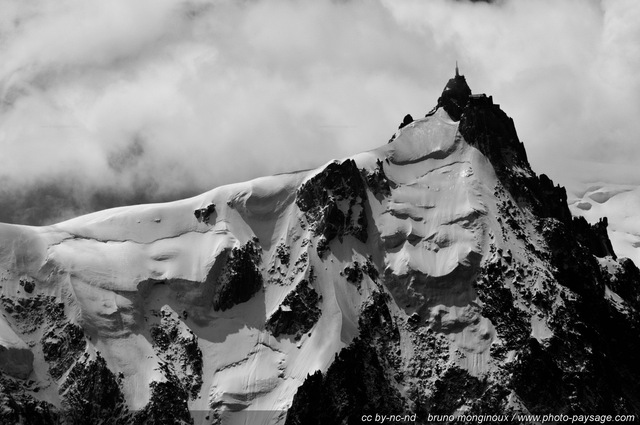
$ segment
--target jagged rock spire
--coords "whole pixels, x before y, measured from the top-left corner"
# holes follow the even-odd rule
[[[471,95],[471,90],[467,84],[465,77],[459,74],[459,68],[456,60],[455,76],[449,80],[443,91],[441,97],[439,98],[437,107],[443,107],[454,121],[459,121],[463,109],[466,105]]]

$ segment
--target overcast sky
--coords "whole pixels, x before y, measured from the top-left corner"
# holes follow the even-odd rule
[[[609,179],[640,184],[636,167],[640,154],[640,3],[636,0],[499,0],[491,4],[449,0],[255,0],[249,1],[89,0],[0,0],[0,221],[41,224],[121,203],[165,200],[191,195],[225,184],[269,174],[307,168],[385,144],[407,112],[419,118],[432,108],[458,61],[473,91],[489,93],[513,117],[535,171],[547,173],[562,184],[571,179]],[[606,164],[595,169],[583,165],[595,162]]]

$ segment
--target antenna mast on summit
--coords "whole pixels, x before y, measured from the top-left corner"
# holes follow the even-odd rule
[[[459,74],[458,63],[456,59],[455,75],[455,77],[459,77]]]

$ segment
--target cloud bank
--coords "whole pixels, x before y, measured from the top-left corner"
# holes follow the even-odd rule
[[[88,1],[0,0],[0,221],[41,224],[116,205],[167,200],[196,194],[222,184],[309,167],[385,144],[406,112],[418,118],[433,107],[457,60],[474,92],[488,92],[513,118],[536,171],[548,173],[558,180],[604,178],[591,174],[595,168],[567,164],[610,163],[621,181],[640,183],[640,177],[631,171],[639,155],[640,103],[640,8],[635,0],[501,0],[491,3],[444,0],[382,0],[370,1],[290,0],[214,1],[136,0]]]

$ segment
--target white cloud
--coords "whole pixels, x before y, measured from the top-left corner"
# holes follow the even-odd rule
[[[30,187],[48,181],[74,182],[83,189],[73,191],[75,198],[89,197],[94,188],[138,188],[141,182],[156,181],[145,200],[204,190],[225,183],[311,166],[385,144],[406,112],[420,117],[434,105],[457,59],[473,90],[490,93],[514,119],[536,170],[563,180],[567,167],[558,166],[571,158],[629,163],[638,157],[637,139],[640,132],[640,50],[640,12],[635,0],[590,1],[574,0],[501,1],[491,4],[447,0],[313,1],[309,0],[201,1],[42,1],[0,0],[0,154],[0,178],[13,188]],[[78,207],[63,214],[76,213],[92,208],[92,202],[76,198]]]

